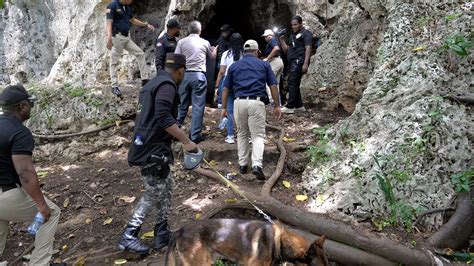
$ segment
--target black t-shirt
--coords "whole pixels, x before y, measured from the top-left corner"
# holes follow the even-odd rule
[[[220,64],[220,60],[222,56],[222,55],[226,50],[230,49],[230,44],[228,40],[221,36],[220,36],[217,41],[217,44],[215,45],[218,45],[217,50],[217,54],[216,61],[219,65]]]
[[[290,36],[288,46],[289,46],[288,51],[288,60],[295,60],[297,59],[304,60],[305,56],[305,46],[311,46],[312,44],[312,34],[307,30],[303,28],[298,32],[291,35]]]
[[[4,185],[15,184],[15,183],[21,185],[19,177],[14,167],[12,159],[12,155],[31,155],[34,147],[34,140],[30,130],[23,125],[17,118],[1,114],[0,119],[0,184]]]
[[[124,33],[129,33],[131,26],[130,21],[133,17],[131,8],[127,5],[122,5],[118,0],[110,3],[107,7],[106,18],[113,20],[112,26],[114,34],[119,32]]]
[[[169,36],[166,32],[163,36],[157,39],[155,55],[156,55],[155,65],[156,65],[157,70],[163,70],[164,68],[166,56],[167,53],[174,53],[177,45],[177,41],[176,37]]]

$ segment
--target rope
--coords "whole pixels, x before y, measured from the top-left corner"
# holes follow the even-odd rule
[[[249,200],[244,193],[239,190],[237,185],[235,184],[231,181],[226,178],[214,167],[205,159],[202,160],[212,169],[212,170],[216,172],[219,177],[230,187],[231,187],[234,192],[235,192],[247,201],[257,210],[259,214],[263,215],[263,216],[266,220],[272,224],[275,224],[271,218],[264,212],[258,207]]]

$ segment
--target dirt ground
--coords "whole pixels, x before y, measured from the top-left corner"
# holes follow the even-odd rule
[[[164,251],[155,252],[146,258],[115,250],[119,237],[143,191],[142,181],[138,169],[129,167],[126,160],[128,149],[126,144],[97,151],[74,161],[61,160],[59,156],[49,161],[41,161],[36,164],[43,190],[62,210],[59,228],[56,235],[54,262],[65,262],[69,264],[80,264],[87,258],[86,265],[113,265],[115,259],[126,259],[129,265],[162,265]],[[182,155],[177,153],[177,162],[172,169],[174,174],[173,197],[170,219],[170,227],[174,230],[187,223],[198,219],[209,209],[239,198],[230,189],[196,173],[185,171],[181,165]],[[329,123],[334,123],[349,115],[341,109],[331,112],[322,112],[316,108],[300,114],[285,115],[279,122],[272,118],[271,108],[267,108],[268,124],[280,126],[285,128],[287,136],[286,146],[311,143],[314,136],[313,129]],[[237,154],[237,144],[228,144],[224,142],[225,134],[218,131],[219,113],[217,109],[206,108],[204,135],[207,139],[199,145],[206,153],[205,159],[216,165],[217,170],[223,174],[238,173]],[[295,196],[302,193],[300,186],[301,174],[309,159],[304,149],[293,152],[289,150],[282,176],[272,191],[272,195],[286,204],[305,209],[305,203],[296,201]],[[28,224],[11,224],[3,259],[12,262],[17,258],[32,244],[33,238],[25,233]],[[279,132],[267,129],[267,140],[264,157],[264,172],[268,178],[275,169],[279,154],[276,144]],[[251,174],[243,175],[237,174],[233,180],[237,185],[248,188],[260,189],[261,185]],[[254,211],[234,211],[221,212],[217,217],[225,217],[255,219],[264,219]],[[120,136],[130,140],[130,127],[108,129],[110,136]],[[141,234],[152,231],[155,214],[151,212],[142,228]],[[95,141],[94,136],[87,136],[76,141],[86,144]],[[290,181],[291,187],[286,189],[282,184],[283,180]],[[153,238],[144,238],[144,241],[151,244]],[[13,265],[22,265],[21,261]]]

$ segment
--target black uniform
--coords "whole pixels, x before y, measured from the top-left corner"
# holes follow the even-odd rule
[[[12,159],[12,155],[31,155],[34,147],[34,140],[30,130],[23,125],[17,118],[7,115],[2,115],[0,118],[0,140],[0,185],[14,185],[16,184],[21,185],[19,177],[14,167]]]
[[[302,67],[304,63],[305,57],[305,46],[312,46],[312,34],[306,29],[302,28],[299,32],[294,33],[289,37],[288,50],[289,71],[288,84],[289,95],[288,102],[286,106],[288,108],[298,108],[303,107],[303,104],[301,96],[300,87],[301,79],[303,74],[302,71]]]
[[[164,35],[157,39],[156,46],[156,50],[155,54],[156,54],[155,64],[157,72],[164,69],[166,54],[169,53],[174,53],[175,49],[176,49],[177,41],[176,37],[172,36],[171,36],[167,33],[164,34]]]
[[[130,21],[133,17],[132,11],[129,5],[122,5],[118,0],[110,3],[107,7],[108,12],[106,16],[108,20],[109,19],[113,20],[112,27],[113,36],[120,32],[123,36],[128,36],[131,26]]]
[[[216,65],[218,66],[220,65],[220,61],[223,53],[230,48],[230,44],[229,41],[221,36],[220,36],[217,41],[217,44],[215,44],[219,46],[217,48]]]

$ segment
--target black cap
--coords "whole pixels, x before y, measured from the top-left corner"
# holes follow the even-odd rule
[[[186,64],[186,58],[184,55],[175,53],[167,53],[166,56],[165,66],[168,67],[175,69],[185,68]]]
[[[181,29],[181,27],[177,19],[171,18],[173,19],[170,19],[167,23],[167,25],[166,25],[168,29],[176,28]]]
[[[25,88],[21,85],[10,85],[5,88],[0,95],[0,105],[3,106],[8,106],[13,105],[25,100],[34,101],[36,100],[36,97],[29,95]]]
[[[223,32],[232,32],[233,30],[231,26],[227,24],[225,24],[219,29]]]

